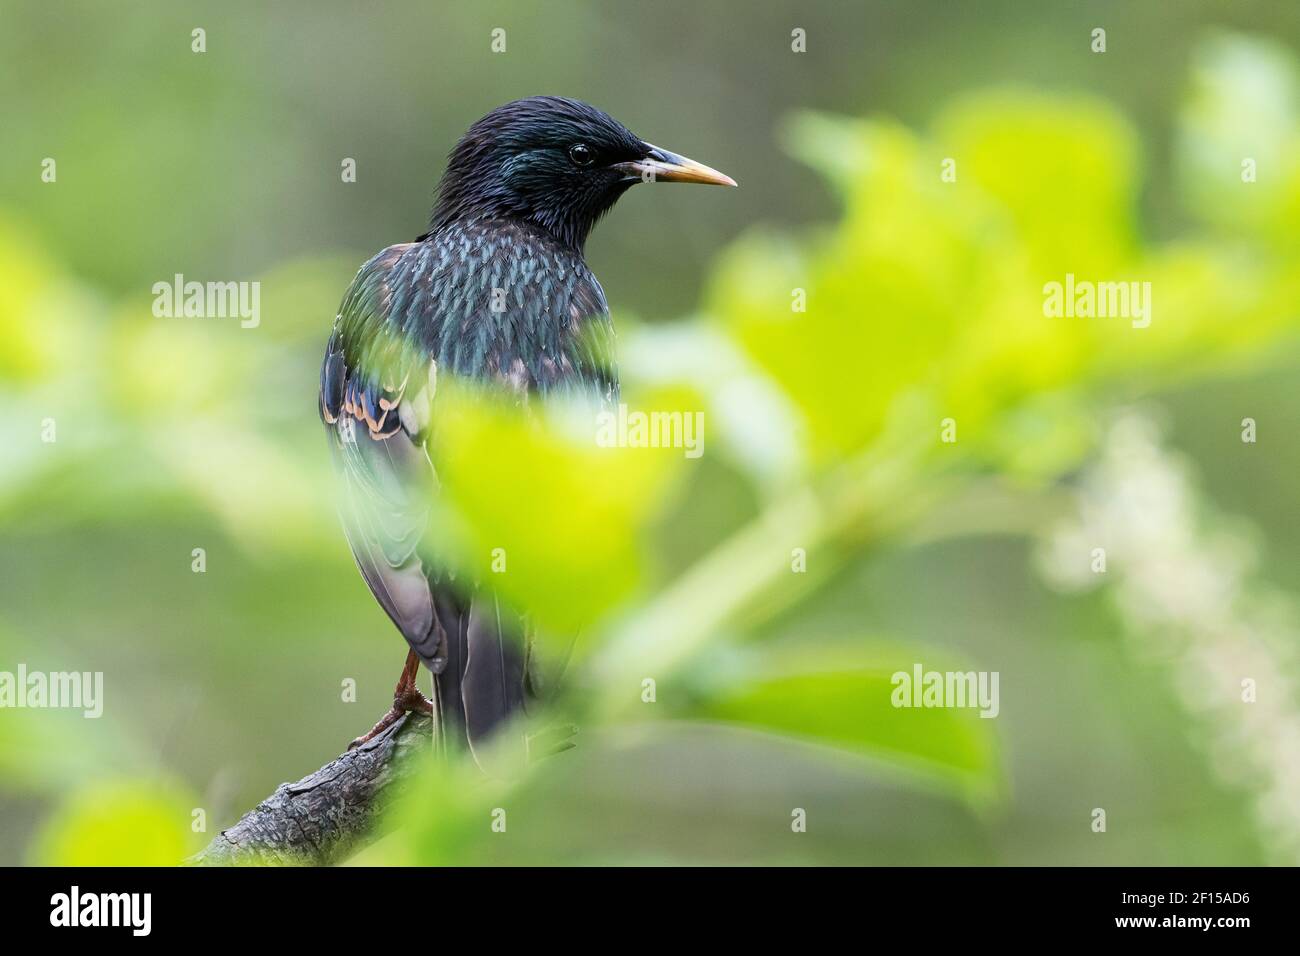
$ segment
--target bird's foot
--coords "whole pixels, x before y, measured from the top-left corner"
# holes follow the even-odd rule
[[[372,728],[368,733],[351,741],[347,749],[352,750],[364,744],[384,732],[408,712],[427,714],[433,714],[433,702],[420,693],[416,685],[416,676],[418,672],[419,658],[411,651],[395,689],[392,707]]]
[[[395,697],[393,705],[387,713],[364,735],[356,738],[350,742],[347,749],[352,750],[366,743],[389,728],[408,712],[427,714],[433,714],[432,702],[414,689],[410,695],[399,698]]]

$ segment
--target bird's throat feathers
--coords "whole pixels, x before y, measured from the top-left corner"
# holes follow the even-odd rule
[[[558,186],[546,195],[542,184],[521,194],[519,184],[534,175],[521,168],[527,159],[514,159],[500,164],[507,168],[504,173],[488,164],[481,176],[449,171],[441,184],[427,234],[431,235],[450,225],[475,221],[505,220],[534,226],[567,248],[582,255],[587,237],[598,222],[633,182],[622,182],[596,190]]]

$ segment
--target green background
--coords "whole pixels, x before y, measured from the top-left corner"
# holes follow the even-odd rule
[[[653,720],[590,716],[576,750],[547,764],[524,789],[509,844],[412,837],[414,858],[381,844],[374,861],[745,862],[936,864],[1252,864],[1300,860],[1268,801],[1300,803],[1300,791],[1271,794],[1257,773],[1227,770],[1181,685],[1179,655],[1151,652],[1109,588],[1064,594],[1040,573],[1039,550],[1099,449],[1112,410],[1137,404],[1191,473],[1197,512],[1231,527],[1252,549],[1248,603],[1281,607],[1260,691],[1294,721],[1294,634],[1288,623],[1300,585],[1294,272],[1295,169],[1261,168],[1262,210],[1233,217],[1235,160],[1216,179],[1197,163],[1210,123],[1195,122],[1208,48],[1232,35],[1291,66],[1300,48],[1300,8],[1275,2],[543,3],[24,4],[0,1],[0,398],[0,669],[104,671],[105,715],[0,710],[0,863],[175,861],[274,789],[322,765],[385,710],[405,648],[356,574],[334,514],[328,454],[316,415],[317,364],[338,302],[357,266],[378,249],[422,232],[445,154],[470,121],[512,97],[551,92],[593,101],[648,140],[728,172],[741,189],[633,189],[592,236],[587,253],[614,310],[632,396],[688,376],[679,353],[651,348],[654,330],[692,319],[747,355],[820,436],[777,478],[747,468],[743,437],[720,438],[698,463],[679,464],[669,503],[643,531],[637,589],[609,598],[609,642],[696,561],[793,487],[815,485],[882,435],[885,410],[973,320],[944,304],[909,311],[918,294],[1011,260],[986,224],[938,238],[901,187],[832,187],[834,153],[852,183],[907,164],[865,134],[827,131],[805,113],[885,120],[928,140],[923,168],[936,170],[963,124],[1006,115],[1009,131],[985,164],[1019,181],[1041,156],[1014,106],[954,107],[990,87],[1065,123],[1103,169],[1132,162],[1123,213],[1076,216],[1069,180],[1046,181],[1042,221],[1010,215],[1015,248],[1057,280],[1076,258],[1121,278],[1161,275],[1139,252],[1195,240],[1229,263],[1225,296],[1266,319],[1209,309],[1189,350],[1100,361],[1067,363],[1017,390],[983,366],[963,380],[1005,413],[1025,397],[1060,396],[1087,437],[1046,464],[1009,463],[990,423],[950,492],[927,457],[894,502],[940,499],[914,522],[885,536],[855,527],[807,592],[720,628],[681,662]],[[883,756],[870,715],[847,707],[824,738],[767,715],[772,689],[759,683],[730,697],[709,682],[739,648],[767,657],[780,663],[832,651],[1001,672],[1002,714],[991,722],[888,723]],[[794,259],[835,319],[800,336],[799,369],[780,365],[792,348],[743,302],[748,256]],[[262,324],[153,318],[150,287],[175,275],[262,283]],[[1279,138],[1294,165],[1300,107],[1265,79],[1242,102],[1240,156]],[[915,256],[917,285],[880,289],[895,270],[853,251],[889,238]],[[943,750],[950,739],[956,775],[914,773],[904,758]],[[577,665],[573,703],[618,693]],[[1013,476],[1001,512],[969,490]],[[844,433],[860,395],[882,415]],[[1181,321],[1173,304],[1147,329],[1155,340]],[[1245,415],[1261,422],[1257,445],[1238,438]],[[808,809],[808,833],[790,833],[791,807]],[[931,533],[965,521],[988,526],[980,534]],[[1092,808],[1107,808],[1108,833],[1090,831]],[[807,30],[807,53],[790,52],[792,28]],[[192,28],[206,29],[207,53],[190,52]],[[494,27],[507,29],[507,52],[489,51]],[[40,181],[43,158],[57,159],[57,183]],[[1095,26],[1108,30],[1105,54],[1089,50]],[[57,420],[58,442],[39,441],[44,418]],[[356,159],[357,182],[340,181],[342,158]],[[207,833],[192,833],[191,809],[207,811]],[[195,547],[206,548],[206,573],[190,571]],[[871,691],[849,680],[843,701]]]

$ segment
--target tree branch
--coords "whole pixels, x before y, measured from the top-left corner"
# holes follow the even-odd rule
[[[291,864],[326,865],[343,860],[373,837],[379,811],[398,795],[422,765],[420,757],[429,757],[433,722],[428,715],[409,713],[363,746],[345,753],[296,783],[285,783],[230,828],[222,831],[203,851],[186,861],[191,865],[262,865]]]

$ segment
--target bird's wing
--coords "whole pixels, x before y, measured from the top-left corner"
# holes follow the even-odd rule
[[[420,548],[426,529],[436,480],[422,433],[436,386],[436,366],[386,327],[395,305],[403,305],[393,266],[406,248],[395,245],[363,266],[345,297],[321,369],[320,411],[329,432],[336,468],[342,478],[341,518],[357,564],[372,593],[420,657],[436,671],[443,662],[428,574]]]

